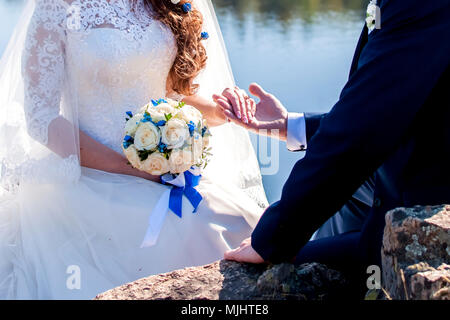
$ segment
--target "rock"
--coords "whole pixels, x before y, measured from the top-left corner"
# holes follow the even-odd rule
[[[325,266],[317,263],[305,264],[297,266],[290,264],[282,264],[270,266],[262,265],[252,265],[223,260],[204,266],[187,268],[159,275],[155,275],[132,282],[100,294],[94,299],[99,300],[128,300],[132,299],[143,300],[165,299],[172,300],[193,300],[197,299],[218,300],[257,300],[261,299],[292,300],[324,300],[339,296],[346,287],[347,282],[339,272],[329,269]]]
[[[400,208],[389,211],[386,216],[386,226],[384,232],[382,254],[383,286],[392,299],[450,299],[450,250],[450,205],[441,205],[439,206],[417,206],[413,208]]]

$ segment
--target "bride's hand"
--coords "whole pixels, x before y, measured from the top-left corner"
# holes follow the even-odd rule
[[[246,124],[252,121],[255,115],[256,109],[256,102],[251,98],[248,95],[245,91],[236,86],[227,88],[222,92],[222,95],[213,95],[213,99],[223,108],[223,104],[218,103],[220,100],[227,101],[227,100],[231,102],[231,104],[228,104],[229,108],[228,110],[233,113],[236,117]]]

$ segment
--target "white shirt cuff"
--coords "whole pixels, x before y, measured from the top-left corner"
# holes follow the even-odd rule
[[[307,147],[306,130],[306,124],[304,116],[304,113],[288,113],[287,134],[287,147],[289,151],[305,151]]]

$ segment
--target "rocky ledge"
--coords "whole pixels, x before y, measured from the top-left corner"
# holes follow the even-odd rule
[[[205,266],[187,268],[164,274],[147,277],[100,294],[94,299],[101,300],[154,300],[158,299],[173,300],[194,300],[198,299],[217,300],[267,300],[271,299],[280,300],[323,300],[336,298],[346,286],[346,281],[338,271],[332,270],[323,265],[317,263],[305,264],[297,266],[290,264],[282,264],[270,266],[264,265],[252,265],[222,260]]]
[[[394,299],[441,300],[450,300],[450,206],[445,204],[440,206],[419,206],[412,208],[399,208],[386,213],[386,225],[384,233],[382,254],[383,286],[389,296]]]
[[[138,299],[175,299],[191,300],[195,299],[226,300],[250,300],[267,299],[285,300],[289,299],[302,300],[345,299],[348,283],[339,272],[317,263],[313,263],[296,266],[290,264],[268,265],[252,265],[226,261],[218,261],[209,265],[183,269],[164,274],[147,277],[100,294],[95,299],[121,300]],[[401,208],[392,210],[386,214],[386,225],[384,233],[382,252],[382,289],[374,292],[383,291],[387,299],[450,299],[450,205]]]

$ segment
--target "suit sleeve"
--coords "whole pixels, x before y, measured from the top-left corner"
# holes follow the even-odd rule
[[[305,113],[304,115],[305,119],[306,135],[306,140],[310,142],[311,139],[317,131],[319,127],[321,120],[325,117],[326,113]]]
[[[314,231],[343,206],[357,189],[407,138],[420,109],[450,63],[450,20],[448,16],[450,9],[450,1],[428,2],[413,0],[406,5],[398,1],[384,1],[381,6],[382,20],[381,29],[373,31],[369,36],[369,40],[361,53],[357,69],[352,75],[343,90],[339,100],[329,113],[306,123],[310,133],[308,151],[303,159],[296,163],[283,189],[281,199],[265,211],[252,235],[252,246],[266,261],[277,262],[290,261],[307,242]]]

